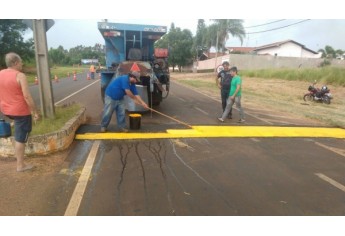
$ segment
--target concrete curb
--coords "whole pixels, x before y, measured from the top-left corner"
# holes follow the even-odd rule
[[[68,121],[60,131],[59,131],[41,135],[29,136],[26,146],[25,150],[25,154],[29,156],[34,155],[45,155],[49,154],[67,149],[74,140],[76,130],[78,129],[81,124],[85,123],[86,119],[86,115],[85,114],[86,108],[82,107],[79,112],[77,112],[76,116]],[[14,137],[12,136],[7,138],[0,138],[0,157],[14,157]]]

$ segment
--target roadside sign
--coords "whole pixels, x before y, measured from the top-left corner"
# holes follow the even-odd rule
[[[44,19],[46,22],[46,27],[45,31],[47,32],[54,24],[55,23],[54,20],[50,19]],[[23,20],[23,23],[27,25],[32,31],[33,29],[33,25],[32,21],[34,20],[31,19],[27,19]]]

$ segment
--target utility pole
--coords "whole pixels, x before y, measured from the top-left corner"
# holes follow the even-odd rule
[[[218,50],[218,41],[219,33],[217,30],[216,44],[216,51],[215,64],[214,71],[216,74],[217,70],[217,64]]]
[[[198,52],[199,46],[196,46],[196,60],[195,71],[194,69],[193,73],[197,73],[198,67]]]
[[[48,61],[48,55],[47,42],[46,31],[55,23],[44,19],[37,20],[33,19],[32,22],[32,28],[34,36],[35,48],[35,52],[37,72],[38,77],[40,82],[39,85],[40,91],[41,111],[43,116],[47,118],[55,118],[55,114],[54,101],[52,90],[52,86],[50,78],[50,71]],[[47,25],[47,21],[49,25],[51,26]]]

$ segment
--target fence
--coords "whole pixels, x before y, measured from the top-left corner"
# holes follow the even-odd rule
[[[267,55],[229,54],[223,56],[202,61],[194,62],[192,67],[184,67],[183,71],[195,71],[193,72],[201,71],[212,70],[216,67],[222,64],[223,61],[229,61],[231,66],[236,66],[242,70],[261,69],[284,68],[315,68],[319,67],[324,62],[324,58],[307,58],[285,57],[278,57]],[[345,68],[345,60],[332,59],[330,61],[332,66]]]

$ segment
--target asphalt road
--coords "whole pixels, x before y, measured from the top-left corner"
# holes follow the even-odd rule
[[[15,202],[22,204],[20,208],[8,207],[8,212],[2,208],[1,215],[72,215],[99,216],[103,215],[118,216],[140,215],[145,216],[254,216],[296,216],[313,215],[340,216],[345,215],[345,160],[344,139],[322,138],[199,138],[120,140],[75,140],[70,149],[58,156],[53,156],[54,165],[45,160],[34,172],[24,173],[25,179],[17,177],[17,184],[26,183],[24,190],[31,191],[26,196],[26,201],[19,199]],[[243,126],[311,126],[308,122],[295,119],[288,115],[267,112],[266,108],[247,109],[243,103],[246,115],[246,124],[237,124],[238,111],[234,111],[234,119],[221,124],[217,120],[221,106],[218,97],[211,97],[172,82],[171,91],[167,99],[156,109],[176,119],[192,125]],[[67,103],[75,101],[82,103],[87,107],[88,124],[80,128],[79,133],[99,131],[99,123],[102,110],[99,82],[83,80],[77,81],[61,81],[53,86],[57,101],[89,84],[94,84],[63,101]],[[143,115],[139,132],[149,133],[187,127],[158,114],[148,112]],[[115,117],[113,117],[109,132],[115,131]],[[46,171],[48,165],[51,171]]]

